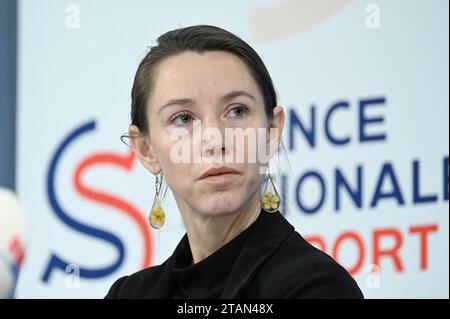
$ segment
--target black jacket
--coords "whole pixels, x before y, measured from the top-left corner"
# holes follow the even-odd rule
[[[260,216],[261,220],[254,228],[243,246],[225,283],[221,298],[363,298],[363,294],[354,280],[343,267],[334,261],[331,257],[308,243],[279,212],[269,213],[262,211]],[[105,298],[168,298],[173,295],[173,275],[172,271],[174,260],[173,254],[163,264],[145,269],[131,275],[120,278],[113,284]]]

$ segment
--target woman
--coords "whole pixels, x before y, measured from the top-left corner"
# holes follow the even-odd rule
[[[202,25],[173,30],[159,37],[157,46],[152,47],[138,67],[132,90],[132,121],[127,136],[131,141],[131,146],[142,165],[157,177],[156,195],[149,219],[152,226],[156,228],[163,226],[165,215],[159,201],[160,180],[158,176],[163,175],[174,196],[186,229],[186,233],[172,254],[164,263],[118,279],[111,287],[106,298],[331,298],[362,298],[362,293],[349,274],[329,256],[307,243],[279,211],[280,198],[273,185],[269,172],[261,170],[280,143],[285,119],[283,108],[277,105],[276,95],[270,75],[257,53],[240,38],[218,27]],[[255,159],[253,145],[257,152],[269,148],[268,157]],[[244,134],[243,130],[268,133],[255,139],[253,134]],[[232,143],[238,137],[244,139],[244,144]],[[235,137],[226,134],[231,130],[238,132]],[[233,161],[224,161],[230,155],[236,155]],[[195,138],[199,130],[203,131],[200,139]],[[237,161],[238,155],[244,155],[244,160]],[[212,138],[217,132],[223,134],[218,138]],[[197,149],[199,158],[192,160]],[[179,154],[180,148],[184,157],[180,161]],[[180,143],[174,136],[182,137]]]

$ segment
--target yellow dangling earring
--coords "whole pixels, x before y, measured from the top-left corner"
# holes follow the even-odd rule
[[[160,192],[162,184],[162,171],[161,173],[161,179],[158,178],[158,175],[155,175],[156,178],[155,183],[155,195],[152,207],[149,216],[149,220],[150,224],[154,229],[158,229],[160,228],[164,225],[165,221],[165,214],[164,210],[161,205],[160,196]]]
[[[276,212],[279,208],[280,204],[280,197],[274,185],[268,168],[266,178],[267,182],[264,190],[262,193],[261,200],[262,208],[267,212],[272,213]]]

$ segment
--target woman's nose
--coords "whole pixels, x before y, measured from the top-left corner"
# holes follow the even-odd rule
[[[204,118],[201,125],[202,131],[202,155],[208,157],[212,156],[217,157],[217,160],[222,160],[222,156],[226,154],[227,150],[226,142],[224,136],[224,126],[221,120],[215,116],[211,116]]]

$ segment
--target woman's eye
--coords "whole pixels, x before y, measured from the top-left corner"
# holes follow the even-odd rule
[[[190,123],[191,121],[192,123],[192,117],[190,114],[186,113],[182,113],[174,117],[171,121],[173,123],[177,125],[185,125]]]
[[[243,105],[237,105],[237,106],[232,108],[230,111],[231,112],[233,117],[242,117],[246,115],[248,111],[247,107],[246,107]]]

